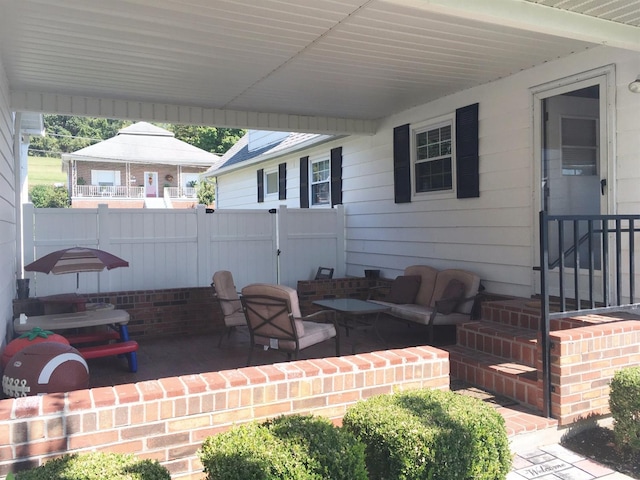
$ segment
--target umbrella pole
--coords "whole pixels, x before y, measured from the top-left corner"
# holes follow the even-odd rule
[[[78,293],[79,287],[79,272],[76,272],[76,293]]]

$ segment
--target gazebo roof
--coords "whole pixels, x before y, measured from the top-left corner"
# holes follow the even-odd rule
[[[72,153],[62,155],[63,161],[89,161],[179,165],[209,167],[219,162],[220,157],[175,138],[174,133],[146,122],[138,122],[120,130],[116,136]]]

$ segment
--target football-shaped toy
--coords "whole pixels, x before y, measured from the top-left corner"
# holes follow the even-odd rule
[[[27,346],[14,355],[10,360],[4,371],[2,382],[3,391],[6,396],[14,398],[48,393],[65,392],[87,388],[89,381],[89,370],[86,362],[76,349],[63,343],[45,342]]]
[[[30,331],[11,341],[5,348],[1,357],[1,363],[3,371],[12,357],[22,349],[30,345],[46,342],[54,342],[63,343],[68,345],[69,341],[64,337],[49,331],[40,329],[36,327]]]

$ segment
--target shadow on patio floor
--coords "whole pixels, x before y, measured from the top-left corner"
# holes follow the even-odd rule
[[[225,337],[220,348],[217,347],[219,336],[215,334],[198,336],[162,338],[139,338],[138,363],[138,373],[128,372],[126,358],[108,357],[89,360],[90,376],[90,387],[110,386],[169,377],[240,368],[246,366],[249,349],[249,336],[246,328],[235,329],[230,338]],[[341,355],[352,354],[355,340],[355,353],[362,353],[385,349],[402,348],[424,344],[427,338],[426,328],[419,325],[408,325],[403,322],[381,319],[378,326],[380,335],[385,341],[380,340],[372,328],[358,331],[351,331],[347,338],[344,328],[340,329]],[[318,358],[335,356],[335,346],[332,340],[310,347],[301,352],[300,359]],[[264,351],[256,348],[253,357],[253,365],[261,365],[286,361],[287,356],[273,350]],[[443,331],[438,334],[436,345],[450,344],[456,342],[450,331]]]

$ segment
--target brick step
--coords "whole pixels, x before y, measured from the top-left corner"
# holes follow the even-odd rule
[[[509,300],[482,302],[481,317],[483,320],[500,324],[506,325],[538,331],[540,323],[541,313],[538,303],[533,300],[529,300],[520,298]]]
[[[482,303],[481,318],[486,321],[539,331],[540,327],[541,313],[541,305],[540,300],[521,298],[514,298],[509,300],[489,301]],[[550,323],[550,331],[556,331],[577,328],[594,323],[599,323],[608,321],[602,316],[593,315],[589,316],[579,316],[572,318],[553,319]],[[555,304],[550,304],[551,311],[558,311],[559,305]]]
[[[538,411],[542,410],[542,386],[538,379],[538,373],[535,368],[472,349],[456,345],[440,347],[450,353],[450,372],[451,376],[479,387],[509,398]]]
[[[472,322],[458,326],[457,333],[457,342],[459,346],[495,355],[514,362],[523,364],[530,367],[536,367],[538,358],[537,351],[537,341],[538,335],[536,331],[515,326],[484,321]]]

